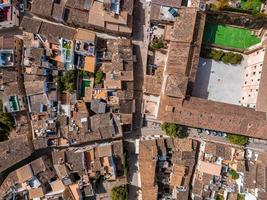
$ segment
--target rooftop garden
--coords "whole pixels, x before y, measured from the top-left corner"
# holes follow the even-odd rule
[[[100,70],[95,73],[87,72],[79,70],[67,70],[69,71],[65,71],[63,75],[57,77],[57,81],[58,87],[60,91],[66,91],[70,93],[73,93],[75,89],[76,85],[76,80],[77,76],[79,76],[84,80],[82,83],[82,88],[86,87],[90,87],[92,83],[91,82],[89,79],[93,77],[95,78],[93,83],[97,85],[102,83],[104,79],[104,72],[103,72]]]
[[[1,99],[0,101],[0,141],[3,141],[8,139],[8,136],[10,132],[13,128],[14,124],[13,118],[12,118],[11,114],[7,113],[4,113],[3,109],[3,105]]]
[[[72,45],[72,41],[68,40],[62,39],[62,52],[64,56],[64,61],[69,62],[70,62],[71,58]]]
[[[155,49],[160,49],[165,47],[164,42],[162,37],[159,38],[159,37],[154,36],[154,37],[151,42],[150,44],[150,48]]]

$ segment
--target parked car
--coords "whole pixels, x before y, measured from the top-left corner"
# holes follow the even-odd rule
[[[198,134],[202,133],[203,132],[201,128],[200,130],[199,127],[197,130]]]
[[[218,135],[216,131],[210,131],[211,135],[216,136]]]

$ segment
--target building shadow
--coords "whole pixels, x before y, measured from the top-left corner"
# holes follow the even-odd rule
[[[128,185],[129,192],[128,196],[128,200],[137,200],[138,199],[138,195],[141,191],[141,188],[133,185]]]
[[[215,73],[211,71],[212,63],[212,61],[213,60],[200,58],[200,59],[197,71],[196,79],[194,85],[192,96],[207,99],[209,95],[208,87],[209,85],[210,77],[211,73]]]
[[[144,39],[144,34],[145,16],[145,9],[143,8],[143,4],[139,1],[141,0],[133,0],[135,1],[134,5],[133,18],[133,40],[143,41]]]
[[[216,35],[222,34],[217,32],[218,30],[218,26],[219,26],[218,24],[210,23],[206,23],[205,26],[203,38],[203,42],[207,44],[214,44],[216,39]]]
[[[144,80],[144,71],[143,66],[144,64],[142,59],[141,50],[140,46],[134,44],[133,47],[134,54],[136,57],[136,61],[134,69],[134,90],[135,108],[135,112],[133,115],[133,129],[139,136],[140,131],[138,131],[142,126],[142,92]]]

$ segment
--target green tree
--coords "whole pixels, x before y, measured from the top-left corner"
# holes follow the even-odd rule
[[[61,92],[64,91],[65,87],[64,89],[64,82],[63,84],[61,76],[57,76],[56,79],[57,84],[58,88]]]
[[[237,199],[238,200],[245,200],[245,196],[241,194],[238,194]]]
[[[267,15],[264,13],[253,13],[253,15],[254,19],[258,19],[258,20],[262,19],[266,19],[267,17]]]
[[[243,61],[243,56],[240,54],[233,54],[230,59],[229,62],[234,65],[241,63],[242,59]]]
[[[252,10],[253,8],[253,0],[248,0],[248,1],[245,6],[245,9],[248,10]]]
[[[209,10],[213,11],[217,11],[218,10],[218,6],[214,4],[210,3],[212,4],[209,4],[209,8],[208,6]]]
[[[229,2],[228,4],[228,0],[219,0],[219,1],[218,5],[219,9],[222,9],[228,6]]]
[[[211,59],[218,61],[221,61],[226,64],[230,64],[228,63],[235,65],[241,63],[242,59],[243,61],[243,56],[241,54],[230,52],[225,52],[220,50],[205,48],[204,47],[201,51],[201,57]]]
[[[128,190],[126,185],[122,186],[116,187],[112,189],[112,200],[127,200],[128,198]]]
[[[93,72],[89,72],[81,70],[78,71],[80,72],[78,72],[80,76],[84,77],[88,77],[89,78],[94,77],[94,73]]]
[[[164,44],[162,40],[160,40],[156,42],[152,42],[151,46],[156,49],[159,49],[164,47]]]
[[[66,89],[69,93],[73,93],[74,89],[75,91],[75,86],[73,82],[67,82],[66,84],[65,82],[65,87]]]
[[[159,38],[154,36],[154,38],[153,38],[151,43],[150,46],[155,49],[159,49],[164,47],[164,45],[163,38],[161,37]]]
[[[225,53],[222,57],[222,61],[224,64],[228,64],[230,61],[233,55],[233,53],[231,52],[227,52],[229,53]]]
[[[232,143],[235,144],[242,146],[243,146],[248,143],[249,139],[248,137],[240,135],[231,134],[227,134],[226,138]]]
[[[219,51],[212,49],[211,52],[211,58],[212,58],[217,61],[220,61],[223,56],[224,56],[224,52],[223,51]]]
[[[233,179],[235,180],[239,178],[239,174],[234,170],[232,168],[229,172],[229,174],[232,178]]]
[[[60,77],[60,76],[56,79],[58,86],[59,90],[62,91],[67,90],[70,94],[71,92],[72,94],[75,89],[75,82],[77,74],[77,70],[68,70],[70,71],[66,71],[63,76]]]
[[[100,84],[102,82],[104,77],[104,73],[103,72],[99,70],[99,71],[96,72],[95,80],[95,84]]]
[[[188,136],[187,129],[187,127],[173,123],[169,123],[165,122],[161,125],[161,129],[166,132],[167,135],[171,137],[173,137],[184,138]]]
[[[11,130],[13,129],[14,123],[13,119],[10,113],[4,113],[3,109],[3,105],[1,99],[0,101],[0,141],[3,141],[8,139],[8,135]]]
[[[217,195],[217,196],[216,200],[224,200],[224,197],[221,195]]]

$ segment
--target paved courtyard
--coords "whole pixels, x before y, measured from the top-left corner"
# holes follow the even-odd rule
[[[245,70],[243,66],[239,65],[227,65],[221,62],[217,62],[213,60],[200,58],[200,59],[193,95],[194,96],[207,99],[231,104],[240,105],[241,89]]]

